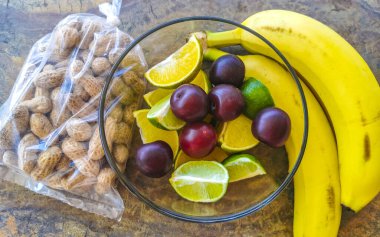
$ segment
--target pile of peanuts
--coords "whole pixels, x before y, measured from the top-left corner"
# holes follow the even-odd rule
[[[32,64],[28,67],[27,79],[33,82],[27,90],[18,104],[14,106],[9,117],[0,132],[0,157],[3,163],[11,168],[17,168],[30,175],[34,180],[42,182],[51,188],[67,190],[74,192],[89,192],[94,189],[99,195],[107,192],[115,185],[116,175],[106,162],[100,138],[97,120],[97,113],[101,90],[111,67],[116,61],[130,40],[129,36],[114,28],[108,27],[102,22],[90,19],[73,21],[57,26],[50,39],[54,42],[40,47],[40,53],[49,55],[47,63],[42,67]],[[129,153],[129,147],[132,135],[133,117],[133,111],[137,109],[142,95],[145,91],[146,83],[142,78],[145,67],[138,54],[132,52],[126,56],[120,67],[129,69],[120,76],[114,78],[106,100],[107,114],[105,125],[107,142],[116,160],[120,170],[124,172]]]

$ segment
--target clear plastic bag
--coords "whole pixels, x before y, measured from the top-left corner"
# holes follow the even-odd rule
[[[119,22],[117,16],[120,9],[120,0],[115,0],[113,5],[103,4],[98,6],[108,19],[90,14],[73,14],[64,19],[48,34],[34,44],[16,81],[9,98],[0,108],[0,161],[0,178],[22,185],[35,192],[55,198],[81,209],[115,219],[120,219],[124,210],[123,201],[116,189],[116,175],[106,162],[100,139],[97,122],[97,111],[102,87],[109,71],[123,50],[133,40],[129,35],[119,30],[116,26]],[[129,153],[133,122],[133,111],[137,109],[146,85],[142,75],[146,67],[146,63],[140,48],[136,48],[133,52],[127,55],[121,65],[122,76],[114,79],[111,91],[107,97],[106,125],[107,141],[111,147],[121,170],[125,168]]]

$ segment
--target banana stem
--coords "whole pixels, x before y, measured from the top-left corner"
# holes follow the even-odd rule
[[[216,60],[220,57],[228,54],[228,53],[215,48],[207,48],[206,51],[205,51],[203,56],[205,60],[211,61],[215,61]]]
[[[210,47],[223,47],[240,44],[240,33],[237,28],[233,30],[218,32],[206,32],[207,38],[207,45]]]

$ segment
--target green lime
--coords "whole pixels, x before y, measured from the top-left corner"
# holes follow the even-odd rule
[[[260,81],[253,78],[249,78],[244,81],[244,82],[241,88],[241,91],[245,101],[245,108],[243,112],[246,116],[253,120],[259,111],[265,108],[274,106],[274,103],[271,95],[267,87],[262,83]]]
[[[143,110],[139,110],[134,112],[133,114],[136,119],[136,123],[140,130],[141,139],[144,144],[147,143],[153,142],[159,140],[165,141],[172,148],[174,156],[176,155],[179,149],[179,139],[177,131],[168,131],[161,129],[158,128],[152,125],[150,121],[147,119],[147,115],[149,111],[150,110],[144,109]]]
[[[175,89],[167,89],[159,88],[157,89],[147,93],[144,95],[144,99],[149,106],[151,107],[163,98],[168,95],[175,91],[173,90]],[[211,86],[211,83],[210,83],[206,74],[204,71],[200,70],[198,74],[190,84],[198,85],[199,86],[208,94],[210,90]]]
[[[215,202],[223,197],[227,189],[229,177],[227,169],[220,163],[213,161],[189,161],[176,169],[169,180],[173,188],[174,188],[178,195],[190,201],[199,202]]]
[[[151,107],[153,107],[155,104],[166,96],[170,94],[171,95],[174,90],[175,89],[167,89],[159,88],[144,94],[144,96],[143,97],[146,103]]]
[[[196,37],[193,34],[189,39],[187,43],[167,58],[161,62],[151,68],[144,74],[146,79],[153,85],[162,88],[175,88],[182,84],[187,83],[193,80],[196,76],[201,68],[203,55],[202,51],[202,47],[200,43]]]
[[[267,173],[266,172],[258,160],[253,156],[249,154],[236,154],[229,157],[222,162],[224,166],[228,171],[230,177],[229,182],[233,182],[253,177],[258,175],[262,175]]]
[[[171,94],[169,94],[154,105],[149,111],[147,115],[148,120],[155,126],[162,129],[167,130],[178,130],[185,126],[186,122],[176,117],[172,111],[170,106],[170,102]]]

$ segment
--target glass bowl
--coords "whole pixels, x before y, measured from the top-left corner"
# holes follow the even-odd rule
[[[181,220],[202,223],[211,223],[228,221],[240,218],[255,212],[268,205],[289,185],[301,162],[307,141],[308,127],[308,118],[306,102],[298,77],[286,59],[277,48],[262,36],[256,32],[238,23],[218,17],[198,16],[177,19],[161,24],[142,34],[130,43],[113,66],[104,86],[101,96],[99,114],[99,130],[107,161],[112,169],[116,172],[119,182],[125,186],[129,191],[147,205],[162,214]],[[261,144],[248,151],[256,156],[267,171],[267,175],[263,175],[230,184],[224,198],[214,203],[199,203],[187,201],[178,195],[171,186],[168,180],[172,172],[161,178],[149,178],[140,173],[136,167],[134,156],[134,152],[141,143],[139,132],[134,126],[133,140],[130,151],[130,155],[125,172],[118,166],[106,140],[105,122],[107,114],[105,108],[112,80],[125,72],[120,68],[120,64],[128,54],[137,49],[143,52],[148,65],[150,67],[160,62],[184,45],[190,33],[202,31],[221,31],[230,30],[237,27],[241,28],[259,38],[272,48],[281,59],[297,85],[302,103],[304,115],[304,127],[303,142],[298,154],[298,158],[293,167],[289,167],[284,147],[275,149]],[[230,52],[244,53],[241,47],[235,47],[224,48]],[[203,68],[207,73],[210,63],[204,63]],[[146,104],[140,103],[140,108],[149,108]],[[146,92],[156,88],[148,85]]]

